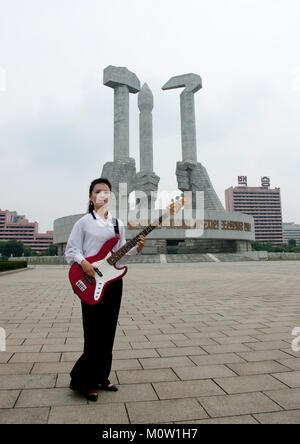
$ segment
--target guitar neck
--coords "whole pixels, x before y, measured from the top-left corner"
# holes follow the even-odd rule
[[[155,228],[161,224],[164,219],[168,217],[167,213],[163,214],[165,215],[160,216],[157,220],[152,223],[154,224],[150,224],[144,229],[136,236],[130,240],[125,243],[117,252],[113,253],[107,261],[110,265],[114,265],[117,262],[132,248],[139,242],[139,236],[143,236],[145,237],[152,232]]]

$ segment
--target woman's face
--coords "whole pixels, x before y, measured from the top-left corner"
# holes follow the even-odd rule
[[[105,208],[108,204],[110,199],[110,190],[108,185],[104,183],[100,183],[95,185],[94,186],[92,193],[89,197],[92,202],[93,202],[95,211],[97,211],[101,208]]]

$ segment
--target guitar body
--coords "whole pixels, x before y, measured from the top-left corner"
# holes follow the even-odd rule
[[[127,273],[127,266],[118,269],[115,265],[110,265],[106,260],[111,256],[113,247],[118,241],[120,237],[114,237],[105,242],[105,243],[96,255],[86,258],[87,261],[94,265],[97,265],[97,269],[95,269],[95,278],[91,278],[85,274],[81,266],[76,262],[70,267],[69,274],[69,279],[74,291],[85,304],[94,305],[101,301],[106,287],[109,283],[121,278]]]

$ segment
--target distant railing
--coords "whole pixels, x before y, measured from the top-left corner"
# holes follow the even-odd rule
[[[27,261],[28,264],[67,264],[67,262],[65,256],[31,256],[29,257],[11,257],[10,256],[9,261],[21,261],[19,260]]]

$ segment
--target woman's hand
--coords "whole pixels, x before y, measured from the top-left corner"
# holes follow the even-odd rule
[[[145,237],[141,235],[139,237],[140,241],[137,244],[137,251],[140,252],[143,248],[145,244]]]
[[[84,272],[85,273],[89,276],[93,278],[95,277],[95,271],[94,271],[97,266],[94,266],[86,260],[83,260],[80,264]]]

